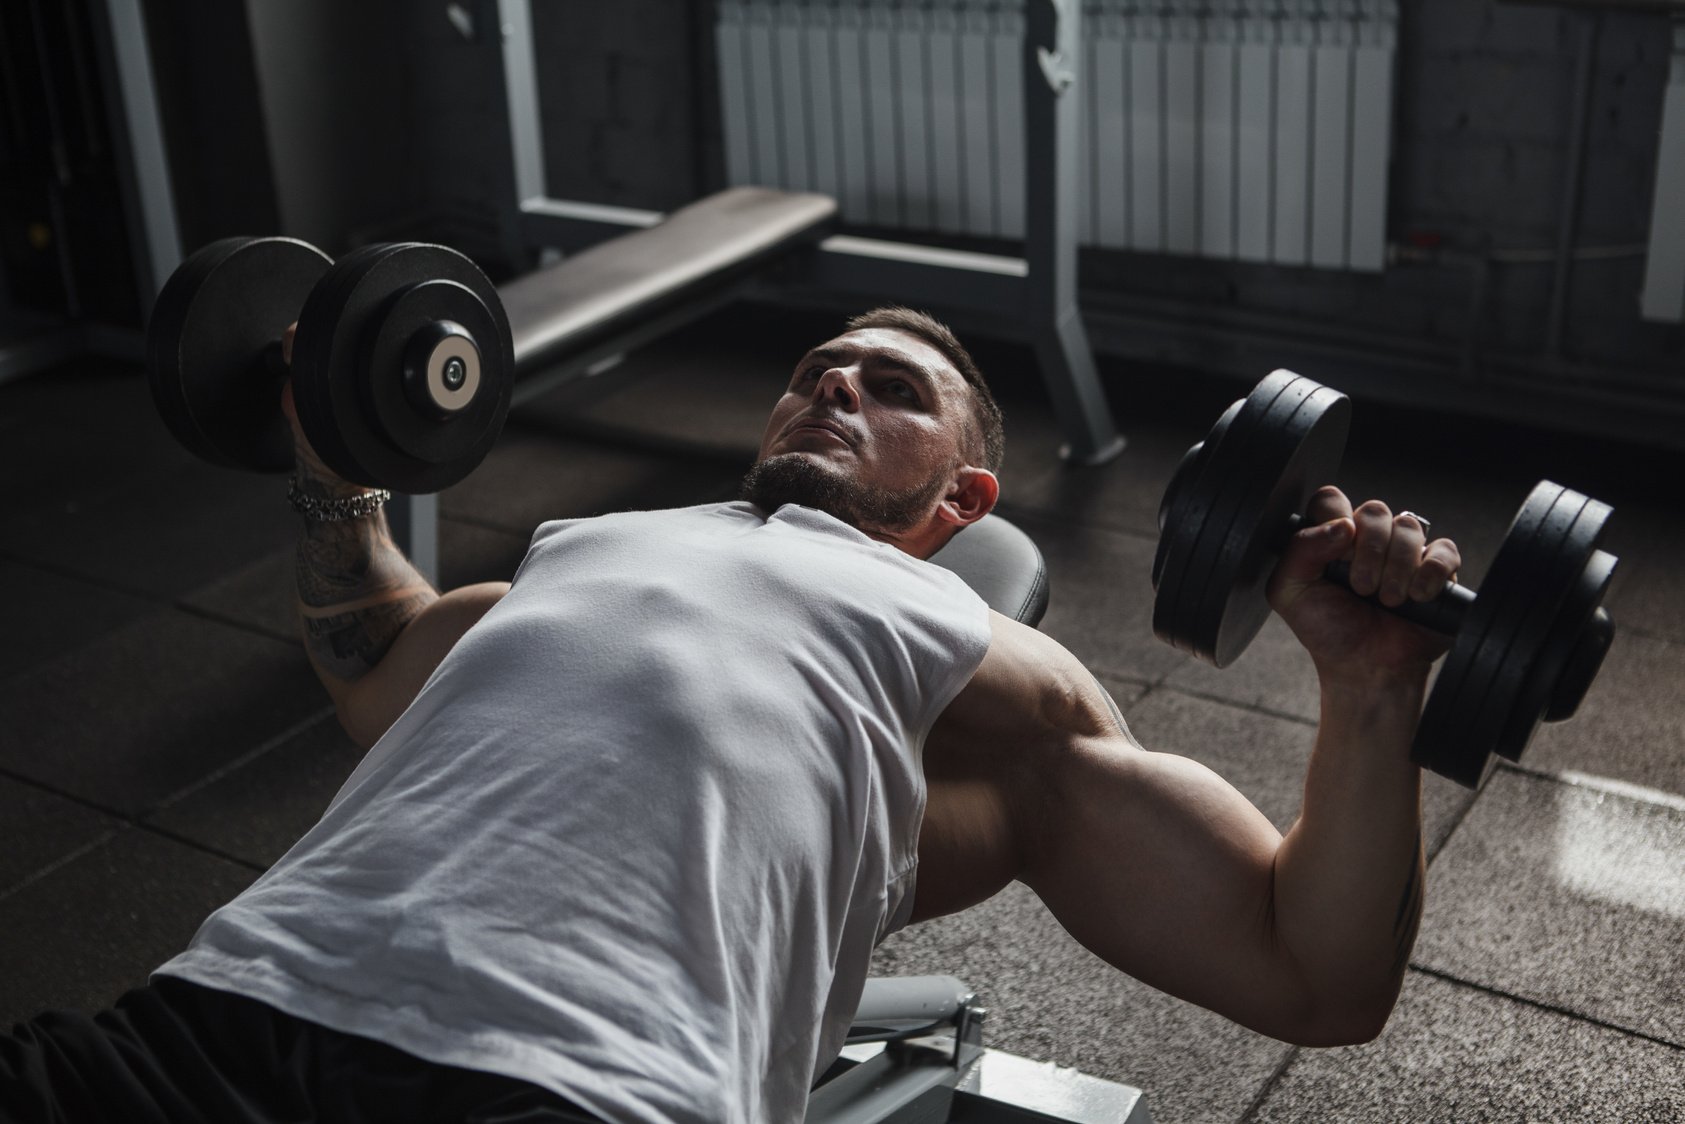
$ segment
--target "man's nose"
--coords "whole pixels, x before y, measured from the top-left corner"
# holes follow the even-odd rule
[[[815,391],[816,399],[820,401],[832,401],[848,409],[852,409],[858,405],[860,397],[853,367],[833,367],[824,372],[819,381]]]

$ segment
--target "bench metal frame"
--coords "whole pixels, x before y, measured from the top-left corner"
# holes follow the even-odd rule
[[[928,1124],[955,1119],[978,1122],[1062,1121],[1066,1124],[1153,1124],[1141,1090],[983,1046],[981,1030],[987,1013],[964,983],[951,976],[879,977],[868,980],[843,1054],[815,1084],[804,1116],[808,1124]]]

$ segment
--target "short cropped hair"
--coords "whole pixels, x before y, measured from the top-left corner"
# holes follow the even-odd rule
[[[971,356],[948,327],[927,313],[902,306],[891,305],[875,308],[850,319],[846,326],[848,331],[867,329],[891,329],[905,332],[929,344],[946,358],[971,388],[973,411],[972,443],[982,454],[982,466],[997,474],[1004,460],[1005,442],[1002,414],[987,383]]]

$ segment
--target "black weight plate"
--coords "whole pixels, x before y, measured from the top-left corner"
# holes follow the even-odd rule
[[[1529,716],[1516,714],[1524,704],[1524,685],[1583,572],[1597,542],[1607,509],[1577,492],[1562,489],[1540,539],[1539,553],[1524,557],[1523,568],[1499,578],[1515,595],[1505,597],[1501,611],[1508,620],[1494,620],[1488,645],[1492,653],[1490,682],[1470,736],[1501,756],[1518,757],[1525,744],[1506,746],[1503,735],[1506,728],[1524,724],[1529,734],[1541,718],[1546,700],[1542,693]],[[1561,535],[1552,542],[1552,530],[1565,523]],[[1496,635],[1508,638],[1501,647],[1490,640]],[[1492,577],[1490,571],[1482,587],[1491,589]]]
[[[1281,554],[1315,490],[1332,479],[1341,459],[1349,426],[1349,399],[1313,382],[1311,391],[1288,416],[1285,394],[1271,411],[1270,431],[1275,437],[1268,464],[1280,466],[1272,473],[1258,472],[1263,501],[1254,503],[1251,497],[1241,506],[1225,540],[1227,549],[1211,579],[1231,589],[1211,627],[1215,634],[1213,663],[1223,668],[1237,658],[1262,627],[1271,612],[1266,591]],[[1208,596],[1207,604],[1215,607],[1219,600]]]
[[[1420,766],[1476,790],[1493,764],[1490,745],[1480,745],[1471,738],[1492,664],[1477,659],[1486,644],[1491,625],[1504,598],[1514,592],[1500,584],[1489,589],[1490,598],[1477,595],[1445,658],[1419,721],[1409,756]],[[1525,552],[1541,532],[1556,496],[1534,489],[1513,519],[1497,554]]]
[[[1470,686],[1470,672],[1492,621],[1492,611],[1505,594],[1501,587],[1493,589],[1485,610],[1479,609],[1480,597],[1466,615],[1447,655],[1421,715],[1411,754],[1419,765],[1470,787],[1478,787],[1491,764],[1488,749],[1465,743],[1479,703],[1478,691]],[[1537,534],[1555,497],[1538,497],[1536,492],[1520,507],[1504,539],[1505,544],[1518,543]]]
[[[407,349],[419,332],[434,324],[447,321],[466,330],[478,351],[480,339],[496,339],[498,321],[477,294],[458,281],[435,278],[406,289],[389,300],[364,335],[360,369],[371,375],[362,382],[364,409],[401,453],[429,463],[453,462],[472,456],[476,465],[485,453],[474,454],[492,426],[500,427],[507,401],[501,403],[496,379],[486,379],[483,360],[478,392],[456,412],[444,418],[421,408],[411,399],[406,384]]]
[[[292,373],[294,400],[302,429],[313,448],[329,468],[346,480],[369,486],[383,486],[359,455],[354,438],[349,444],[335,416],[331,383],[334,376],[336,349],[345,349],[346,355],[356,355],[358,330],[346,320],[346,301],[374,264],[400,249],[405,243],[383,243],[361,247],[341,257],[316,286],[300,313],[293,346]]]
[[[1164,576],[1165,564],[1172,537],[1164,534],[1167,526],[1179,525],[1185,521],[1185,504],[1235,416],[1245,404],[1245,399],[1238,399],[1231,404],[1203,439],[1191,446],[1185,453],[1167,486],[1158,511],[1157,526],[1160,533],[1152,569],[1152,582],[1156,590]]]
[[[1560,722],[1574,715],[1601,667],[1614,636],[1614,622],[1607,612],[1597,606],[1592,612],[1574,643],[1556,680],[1549,689],[1549,702],[1542,719],[1546,722]],[[1596,598],[1601,601],[1618,560],[1613,556],[1598,550],[1587,568],[1587,584],[1601,581],[1603,586],[1596,588]]]
[[[1160,582],[1154,606],[1154,630],[1160,637],[1221,667],[1230,663],[1256,634],[1270,611],[1263,592],[1274,562],[1312,489],[1327,481],[1339,461],[1349,420],[1349,405],[1342,395],[1289,372],[1277,371],[1260,383],[1236,411],[1232,407],[1188,467],[1197,469],[1197,477],[1174,479],[1158,555]]]
[[[510,401],[513,350],[509,326],[493,285],[466,257],[444,247],[415,243],[378,246],[348,257],[346,271],[335,270],[314,293],[301,318],[298,347],[308,342],[310,420],[306,432],[328,466],[348,479],[411,493],[436,492],[460,480],[485,457],[501,428]],[[389,429],[394,415],[383,412],[394,394],[402,398],[402,341],[394,334],[402,325],[387,323],[388,312],[406,306],[401,295],[417,286],[440,281],[454,283],[473,300],[449,306],[458,314],[448,318],[480,322],[484,338],[478,338],[484,400],[464,411],[475,427],[470,441],[442,429],[429,448],[426,437],[407,430],[401,444]]]
[[[1186,650],[1192,647],[1176,624],[1175,607],[1180,603],[1183,580],[1186,575],[1189,545],[1197,536],[1199,523],[1203,518],[1201,504],[1209,504],[1210,490],[1201,493],[1199,483],[1221,444],[1229,424],[1244,404],[1244,399],[1233,402],[1204,439],[1188,449],[1168,485],[1160,506],[1158,522],[1160,537],[1156,546],[1151,575],[1155,592],[1154,615],[1155,634],[1177,647]]]
[[[1209,661],[1215,660],[1216,630],[1232,589],[1217,572],[1231,528],[1261,474],[1271,471],[1267,461],[1275,438],[1269,421],[1284,399],[1287,410],[1295,409],[1313,385],[1287,372],[1274,372],[1259,384],[1238,407],[1225,413],[1201,452],[1198,478],[1179,489],[1177,522],[1160,541],[1169,547],[1163,572],[1177,576],[1172,588],[1161,587],[1155,603],[1155,631],[1176,645]]]
[[[146,358],[149,386],[155,405],[173,436],[194,454],[220,464],[216,447],[207,440],[195,421],[182,381],[180,349],[194,299],[202,290],[206,278],[233,252],[256,239],[233,237],[212,242],[188,257],[172,272],[153,307],[147,328]]]
[[[1238,561],[1248,550],[1247,536],[1296,443],[1291,421],[1315,390],[1315,383],[1295,377],[1282,381],[1274,397],[1244,406],[1231,430],[1245,437],[1244,450],[1223,482],[1215,482],[1221,491],[1196,551],[1190,559],[1190,580],[1184,585],[1182,606],[1200,655],[1218,667],[1227,666],[1235,652],[1224,652],[1220,646],[1226,621],[1254,619],[1259,627],[1269,612],[1260,590],[1245,579]],[[1286,514],[1279,526],[1286,527]]]
[[[1210,541],[1219,535],[1219,520],[1225,529],[1229,516],[1214,514],[1214,506],[1234,495],[1244,469],[1254,426],[1289,380],[1272,374],[1223,414],[1195,453],[1190,447],[1161,506],[1161,535],[1155,555],[1154,568],[1158,578],[1153,617],[1154,634],[1182,650],[1203,655],[1194,623],[1195,609],[1209,574]]]
[[[1584,506],[1584,497],[1548,483],[1537,485],[1518,512],[1459,631],[1425,707],[1413,747],[1413,758],[1421,765],[1469,787],[1478,787],[1489,769],[1503,719],[1515,701],[1514,685],[1505,686],[1506,661],[1525,652],[1516,643],[1518,636],[1535,631],[1527,618],[1537,613],[1552,613],[1566,592],[1568,572],[1564,542],[1571,543],[1574,525]]]
[[[279,405],[280,380],[264,355],[294,319],[317,281],[327,272],[332,261],[318,249],[296,239],[277,238],[224,238],[197,251],[172,273],[156,301],[147,330],[147,368],[153,399],[173,435],[195,454],[215,464],[260,471],[287,471],[293,463],[292,435]]]
[[[1496,753],[1517,761],[1540,722],[1548,716],[1571,716],[1606,652],[1610,635],[1591,634],[1590,625],[1613,577],[1616,559],[1602,550],[1591,549],[1570,576],[1568,590],[1550,619],[1547,633],[1528,655],[1525,668],[1515,689],[1515,701],[1497,741]],[[1599,539],[1610,509],[1591,499],[1582,513],[1576,531],[1590,523],[1596,525],[1586,531],[1594,545]],[[1575,682],[1563,683],[1563,674],[1572,662],[1576,664]],[[1559,700],[1558,690],[1567,693]]]

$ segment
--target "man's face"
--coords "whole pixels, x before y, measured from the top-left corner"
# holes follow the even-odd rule
[[[756,465],[745,482],[744,496],[767,510],[789,501],[819,508],[863,529],[901,530],[927,518],[953,481],[955,470],[963,461],[970,416],[970,388],[941,352],[915,336],[897,330],[873,328],[846,333],[812,350],[799,362],[765,429]]]

